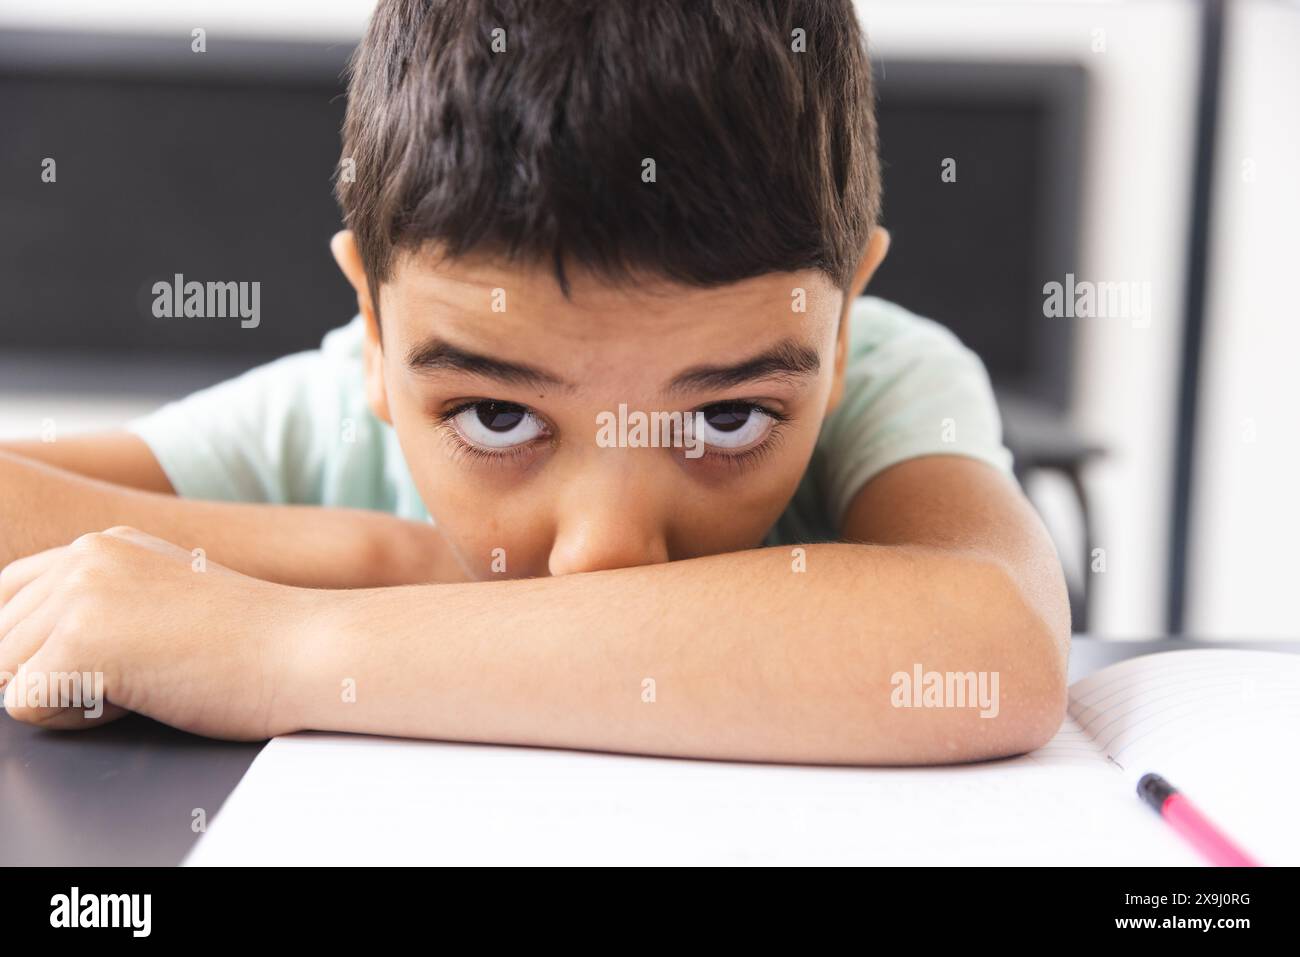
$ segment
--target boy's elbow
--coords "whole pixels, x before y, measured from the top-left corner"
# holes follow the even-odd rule
[[[1067,715],[1068,701],[1068,658],[1070,631],[1070,614],[1064,585],[1033,588],[1017,581],[1016,576],[1003,572],[998,586],[997,619],[1001,622],[990,631],[991,658],[1002,663],[1001,710],[1004,718],[1002,756],[1027,753],[1044,746],[1056,735]]]
[[[1027,656],[1005,666],[999,675],[1000,697],[994,714],[985,713],[961,723],[960,729],[948,743],[947,761],[978,761],[1013,757],[1029,753],[1045,746],[1055,737],[1067,715],[1068,687],[1064,671],[1051,656]]]
[[[1069,604],[1062,581],[1059,591],[1051,583],[1026,586],[1024,577],[998,563],[983,563],[970,571],[972,611],[967,623],[976,631],[968,634],[971,644],[955,651],[951,667],[967,676],[974,665],[980,708],[976,716],[969,710],[951,725],[955,734],[943,744],[951,761],[977,761],[1022,755],[1045,746],[1055,737],[1067,715],[1068,697]],[[982,649],[978,655],[968,653],[973,646]]]
[[[1022,755],[1047,745],[1059,731],[1068,711],[1069,610],[1065,597],[1026,589],[1014,574],[999,563],[979,560],[953,567],[963,586],[959,614],[937,626],[928,621],[924,632],[943,634],[942,652],[920,632],[887,656],[888,685],[883,684],[879,661],[871,662],[870,671],[840,670],[834,684],[842,703],[826,712],[837,717],[856,709],[862,720],[819,728],[815,741],[808,741],[809,759],[861,765],[923,765],[974,762]],[[878,690],[869,705],[860,691],[867,686]],[[915,650],[919,642],[930,650],[928,655]],[[833,741],[833,754],[824,752]],[[837,701],[832,693],[822,700]]]
[[[1030,689],[1011,706],[1008,716],[1008,741],[1007,756],[1027,753],[1045,746],[1055,737],[1066,717],[1068,704],[1068,687],[1064,674],[1052,670],[1042,673],[1024,675],[1024,684]]]

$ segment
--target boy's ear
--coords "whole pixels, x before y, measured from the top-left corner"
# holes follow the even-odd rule
[[[334,235],[330,244],[336,263],[356,292],[358,307],[365,325],[364,366],[367,400],[373,413],[381,420],[391,425],[383,372],[381,335],[367,276],[353,233],[349,230],[343,230]]]
[[[849,287],[845,292],[837,336],[833,384],[826,411],[828,415],[839,403],[842,397],[849,341],[848,323],[852,305],[863,292],[874,273],[886,256],[890,245],[890,235],[884,227],[878,225],[873,231]]]

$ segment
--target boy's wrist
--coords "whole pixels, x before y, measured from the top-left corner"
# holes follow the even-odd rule
[[[275,706],[278,734],[309,730],[346,730],[341,710],[356,700],[357,680],[345,664],[354,657],[346,650],[352,638],[348,608],[365,591],[349,590],[288,588],[281,636],[280,673],[276,682]]]
[[[285,586],[281,605],[275,705],[277,734],[306,730],[349,731],[360,730],[355,710],[360,696],[365,693],[360,672],[373,631],[372,625],[387,597],[408,591],[398,584],[463,580],[464,576],[434,527],[405,522],[378,547],[387,551],[382,574],[391,587],[315,588]]]

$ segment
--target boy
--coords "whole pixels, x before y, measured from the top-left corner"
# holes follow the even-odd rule
[[[1009,475],[995,406],[980,362],[942,328],[861,293],[885,255],[869,66],[850,0],[597,2],[382,0],[354,61],[338,190],[348,230],[333,238],[333,255],[358,294],[359,316],[313,352],[287,358],[164,408],[119,434],[53,443],[11,443],[1,457],[0,673],[13,673],[5,704],[17,719],[73,728],[135,710],[199,734],[248,739],[308,729],[750,760],[901,764],[974,760],[1024,752],[1046,743],[1063,719],[1069,619],[1061,568],[1042,526]],[[109,705],[98,718],[25,700],[23,686],[53,672],[100,673]]]

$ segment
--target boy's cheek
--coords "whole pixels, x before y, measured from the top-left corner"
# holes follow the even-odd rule
[[[507,511],[498,492],[462,487],[453,490],[447,481],[422,483],[417,479],[417,486],[446,543],[469,576],[478,581],[543,576],[548,574],[550,535],[542,530],[541,516],[520,514],[516,511]]]

